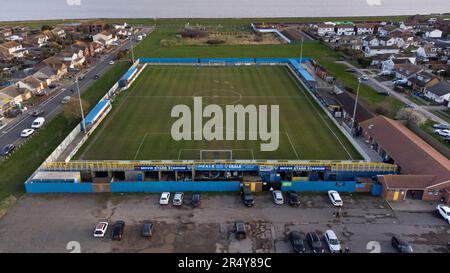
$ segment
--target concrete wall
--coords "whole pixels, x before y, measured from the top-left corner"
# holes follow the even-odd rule
[[[47,183],[32,183],[28,182],[24,184],[27,193],[89,193],[93,192],[92,183],[65,183],[61,182]]]
[[[166,191],[171,192],[178,192],[176,191],[189,192],[195,191],[204,192],[220,192],[235,191],[239,191],[240,187],[240,182],[236,181],[193,182],[175,181],[165,181],[161,182],[112,182],[110,188],[111,192],[162,192]]]

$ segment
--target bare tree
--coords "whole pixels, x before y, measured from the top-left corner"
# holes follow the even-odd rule
[[[427,118],[422,114],[412,109],[406,108],[401,108],[397,113],[397,119],[401,120],[405,120],[410,123],[420,127],[422,125],[427,121]]]

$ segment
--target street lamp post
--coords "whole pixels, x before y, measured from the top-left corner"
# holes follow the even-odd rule
[[[360,78],[358,78],[358,84],[356,96],[354,107],[353,115],[352,120],[351,132],[353,131],[355,124],[356,112],[359,96],[360,87],[362,82]]]
[[[80,106],[80,110],[82,119],[82,125],[84,133],[86,133],[86,127],[84,115],[82,104],[80,91],[78,79],[78,76],[76,76],[76,84],[78,95],[79,102]]]
[[[303,49],[304,39],[302,35],[301,45],[300,58],[300,63],[302,63],[303,55]]]
[[[134,36],[132,35],[130,39],[131,39],[131,46],[132,60],[133,65],[135,61],[134,51],[133,42],[133,40]]]

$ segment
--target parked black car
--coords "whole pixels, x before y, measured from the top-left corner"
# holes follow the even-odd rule
[[[294,252],[299,253],[303,253],[306,251],[304,242],[305,240],[304,235],[297,231],[291,231],[289,235],[289,239],[293,248]]]
[[[197,192],[196,192],[192,194],[191,203],[192,206],[195,207],[199,207],[201,203],[201,194]]]
[[[143,222],[142,236],[145,237],[151,237],[152,235],[153,227],[154,225],[152,221],[147,220]]]
[[[253,196],[251,192],[251,188],[248,186],[245,185],[241,187],[241,197],[243,202],[245,206],[249,207],[253,207],[254,205],[254,201]]]
[[[36,109],[36,110],[32,112],[32,116],[34,117],[38,117],[42,115],[42,113],[43,115],[45,111],[42,109]]]
[[[288,197],[289,205],[294,207],[298,207],[300,205],[300,201],[298,193],[293,191],[289,191],[291,192],[288,192]]]
[[[413,250],[410,244],[409,244],[404,240],[401,238],[397,236],[393,236],[391,240],[392,246],[401,253],[413,253]]]
[[[22,112],[20,109],[17,109],[15,108],[10,110],[5,113],[5,117],[10,118],[14,118],[23,113]]]
[[[313,253],[324,253],[324,249],[323,247],[320,239],[316,232],[309,232],[307,235],[307,239],[310,247]]]
[[[114,223],[112,227],[112,239],[115,240],[121,240],[124,230],[125,226],[125,222],[120,220]]]
[[[246,234],[245,223],[243,222],[237,221],[239,222],[235,222],[235,233],[236,239],[241,240],[239,239],[244,239],[246,238]]]
[[[12,153],[12,152],[15,148],[15,145],[11,144],[6,144],[8,145],[3,146],[1,150],[0,151],[0,155],[2,156],[6,156]]]

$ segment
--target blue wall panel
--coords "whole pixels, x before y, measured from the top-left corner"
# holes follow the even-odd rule
[[[32,183],[28,182],[24,184],[27,193],[93,193],[92,183],[57,183],[59,182],[53,183]]]
[[[203,182],[202,182],[165,181],[161,182],[112,182],[110,188],[111,192],[162,192],[167,191],[171,192],[182,191],[187,192],[191,191],[210,192],[218,192],[235,191],[239,191],[240,187],[240,182],[232,181]]]
[[[282,190],[285,191],[290,191],[290,190],[302,192],[326,192],[330,190],[335,190],[341,192],[355,192],[356,182],[354,181],[332,181],[314,182],[309,181],[305,182],[282,182]]]

